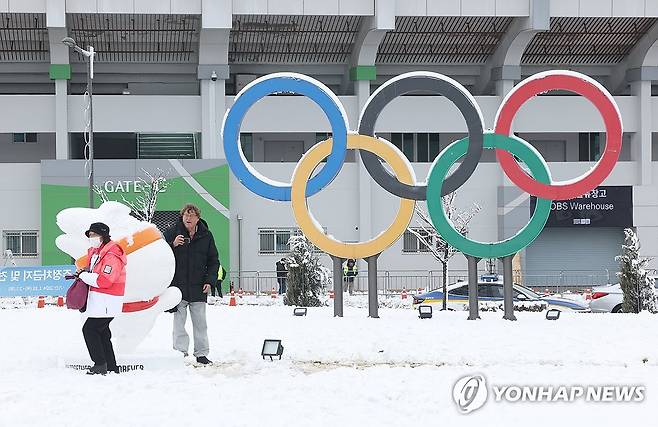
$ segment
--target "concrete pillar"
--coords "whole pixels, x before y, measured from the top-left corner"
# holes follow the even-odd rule
[[[55,128],[56,138],[56,159],[66,159],[70,158],[69,147],[68,124],[68,105],[67,101],[68,91],[68,81],[71,76],[71,70],[69,62],[69,48],[60,41],[67,36],[65,2],[65,0],[50,0],[47,2],[46,17],[46,22],[48,29],[49,47],[51,63],[49,69],[49,76],[54,81],[55,87],[55,118],[56,124]]]
[[[222,146],[221,133],[221,124],[226,110],[225,83],[225,79],[219,79],[213,80],[208,78],[200,80],[201,98],[202,130],[201,143],[201,150],[202,158],[209,159],[225,158]]]
[[[372,189],[373,181],[360,159],[357,151],[356,161],[358,170],[359,202],[358,235],[361,242],[373,238],[372,221]],[[354,82],[359,107],[359,111],[362,109],[370,94],[370,80],[362,80]],[[361,264],[359,268],[364,267]]]
[[[225,82],[229,77],[228,56],[230,31],[232,26],[232,2],[228,0],[201,0],[202,9],[201,17],[202,25],[199,42],[199,55],[198,76],[200,83],[202,126],[201,150],[202,158],[207,159],[225,158],[220,134],[223,117],[226,109],[225,90]]]
[[[68,105],[67,101],[68,91],[68,82],[64,79],[57,79],[55,82],[55,119],[56,149],[56,159],[61,160],[69,159],[70,155],[68,127]]]
[[[632,160],[636,162],[638,177],[638,182],[642,185],[650,185],[652,181],[651,162],[651,141],[652,137],[651,132],[651,80],[639,80],[631,82],[631,89],[632,95],[636,97],[639,112],[638,121],[638,131],[633,134],[631,139],[632,147]]]
[[[515,84],[514,80],[496,80],[495,83],[495,93],[496,95],[501,97],[501,99],[510,92],[513,88]]]

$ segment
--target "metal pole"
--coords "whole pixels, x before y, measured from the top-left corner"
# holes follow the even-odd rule
[[[469,313],[468,320],[476,320],[480,318],[479,314],[478,291],[478,282],[477,265],[480,259],[472,256],[467,255],[466,257],[468,262],[468,282],[469,304]]]
[[[514,255],[510,255],[502,258],[503,264],[503,277],[504,285],[503,283],[504,299],[504,319],[513,321],[517,320],[514,314],[513,297],[513,279],[512,262]]]
[[[94,54],[93,47],[89,46],[89,50],[91,54],[88,59],[87,88],[89,96],[90,123],[89,136],[89,164],[90,168],[89,181],[89,207],[94,209],[94,153],[93,108],[93,99],[92,95],[93,85],[93,66]]]
[[[333,275],[334,297],[334,317],[343,317],[343,302],[342,267],[343,259],[336,257],[332,255],[331,257],[333,262]]]
[[[236,218],[237,219],[238,227],[238,254],[238,287],[241,288],[242,272],[242,263],[241,250],[242,240],[241,236],[242,222],[242,217],[238,214]],[[260,290],[258,287],[257,291],[257,295]]]
[[[378,306],[377,283],[377,260],[380,254],[376,254],[367,258],[366,259],[368,267],[368,297],[369,317],[374,318],[379,318],[378,313]]]

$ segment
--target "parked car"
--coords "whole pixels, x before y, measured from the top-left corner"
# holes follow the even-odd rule
[[[592,299],[590,302],[590,309],[596,313],[604,313],[606,312],[617,313],[621,312],[623,297],[623,293],[619,283],[603,286],[592,288]],[[655,282],[656,290],[658,293],[658,282]]]
[[[587,306],[572,300],[551,296],[541,296],[525,286],[514,284],[513,287],[514,292],[513,299],[515,303],[530,302],[545,302],[547,305],[547,309],[556,309],[562,311],[569,311],[586,312],[590,311]],[[478,298],[480,302],[495,301],[503,301],[503,283],[502,276],[496,276],[486,275],[480,277],[478,284]],[[463,310],[467,308],[468,302],[468,281],[460,281],[447,286],[448,297],[447,304],[448,309],[457,310]],[[413,296],[413,304],[428,304],[443,303],[443,291],[438,289],[422,294]]]

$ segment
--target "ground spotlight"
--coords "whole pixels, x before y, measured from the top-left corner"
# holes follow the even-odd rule
[[[263,345],[262,349],[261,354],[264,360],[268,356],[272,361],[274,356],[278,356],[280,361],[284,348],[281,343],[281,340],[273,339],[265,339]]]
[[[420,319],[432,318],[432,306],[428,305],[421,305],[418,307],[419,317]]]
[[[561,312],[560,310],[555,309],[551,309],[546,312],[546,319],[549,320],[555,320],[559,319]]]
[[[294,308],[293,314],[295,315],[293,316],[306,316],[307,314],[307,308],[305,307],[297,307],[299,308]]]

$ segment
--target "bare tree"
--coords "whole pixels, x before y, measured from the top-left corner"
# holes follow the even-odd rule
[[[442,264],[443,284],[442,288],[444,296],[442,306],[444,310],[447,308],[447,291],[448,269],[448,261],[459,251],[442,238],[442,237],[435,229],[426,210],[416,203],[415,210],[415,217],[416,227],[409,227],[408,231],[415,235],[421,245],[422,245]],[[469,223],[473,218],[482,208],[475,203],[470,209],[462,210],[458,210],[455,205],[456,191],[450,194],[441,198],[442,205],[448,219],[452,222],[454,227],[460,234],[464,235],[468,234],[469,228]]]
[[[140,176],[138,179],[141,184],[141,191],[135,190],[136,196],[134,200],[127,200],[125,196],[121,195],[122,202],[131,208],[133,216],[143,221],[152,222],[153,217],[156,210],[158,195],[166,190],[168,183],[163,170],[159,169],[154,174],[142,169],[146,179]],[[110,200],[105,189],[101,186],[95,185],[94,190],[101,198],[103,203]]]

